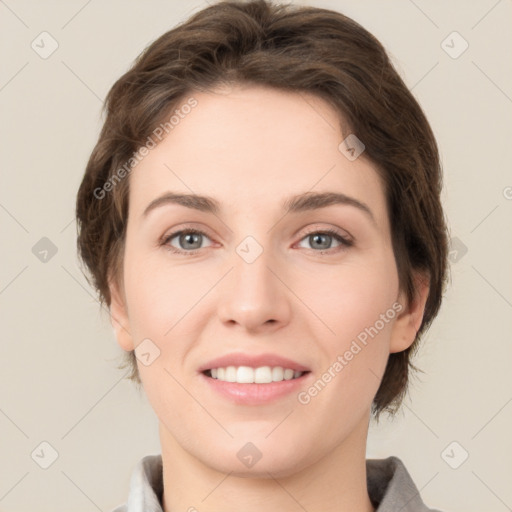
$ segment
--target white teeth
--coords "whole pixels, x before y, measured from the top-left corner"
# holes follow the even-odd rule
[[[230,366],[225,369],[225,380],[228,382],[236,382],[237,380],[237,371],[235,367],[234,366]]]
[[[255,368],[244,366],[234,367],[236,366],[229,366],[224,368],[215,368],[210,370],[211,377],[222,381],[242,383],[263,383],[278,382],[284,380],[289,380],[300,377],[305,372],[297,371],[291,369],[280,367],[274,367],[266,366]]]
[[[284,371],[282,367],[276,367],[272,368],[272,381],[279,381],[283,380],[284,376]]]
[[[251,383],[255,382],[255,379],[254,372],[253,368],[241,366],[236,369],[236,382],[241,383]]]
[[[264,366],[266,367],[259,367],[254,370],[254,382],[257,383],[269,383],[273,381],[272,370],[269,366]]]

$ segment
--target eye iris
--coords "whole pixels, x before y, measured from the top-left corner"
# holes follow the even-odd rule
[[[183,234],[181,235],[179,240],[181,245],[189,249],[195,249],[200,248],[201,245],[200,240],[201,235],[197,233],[186,233],[188,234]],[[199,242],[198,247],[186,247],[186,245],[192,238],[191,244],[197,243],[199,239]]]
[[[316,246],[321,248],[322,249],[328,249],[330,244],[329,237],[330,239],[330,235],[320,234],[315,234],[310,236],[310,241],[315,241],[322,238],[325,240],[323,241],[327,240],[328,241],[323,243],[325,244],[320,244],[320,246]],[[312,242],[313,247],[316,244]]]

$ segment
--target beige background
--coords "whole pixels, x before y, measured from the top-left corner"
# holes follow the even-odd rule
[[[0,511],[107,511],[126,500],[131,470],[142,456],[159,452],[156,419],[144,396],[115,367],[120,352],[106,315],[102,313],[76,262],[74,200],[83,170],[101,127],[100,108],[107,91],[147,44],[207,3],[178,1],[92,0],[54,1],[0,0],[0,95],[2,160],[1,164],[0,215],[2,234],[2,264],[0,268],[1,353],[0,364]],[[367,457],[401,456],[428,506],[455,512],[500,512],[512,509],[512,348],[511,339],[512,323],[512,138],[512,4],[510,0],[449,1],[418,0],[368,1],[308,1],[312,5],[337,9],[354,18],[378,37],[391,52],[398,69],[426,111],[439,142],[445,170],[444,202],[453,235],[452,282],[442,310],[415,362],[426,372],[414,381],[400,417],[371,428]],[[45,59],[31,47],[32,41],[39,52],[50,51],[53,38],[59,44],[56,51]],[[442,43],[455,30],[470,46],[457,58],[450,57],[463,48],[463,40],[452,35]],[[49,238],[58,252],[43,254]],[[59,457],[45,470],[41,466],[51,462],[54,449]],[[288,511],[299,510],[292,500]]]

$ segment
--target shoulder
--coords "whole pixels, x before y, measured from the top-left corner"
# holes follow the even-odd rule
[[[138,462],[133,471],[131,476],[129,493],[127,502],[115,508],[112,512],[162,512],[162,506],[161,502],[163,490],[162,459],[160,454],[145,456]]]
[[[419,491],[413,481],[403,462],[398,457],[392,456],[385,459],[366,459],[368,493],[373,504],[376,508],[376,512],[395,512],[399,510],[402,512],[442,512],[440,510],[428,508],[422,499]]]

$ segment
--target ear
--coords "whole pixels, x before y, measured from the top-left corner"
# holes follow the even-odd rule
[[[390,353],[400,352],[410,347],[414,341],[423,319],[425,307],[429,292],[429,276],[423,273],[416,272],[413,278],[415,285],[415,296],[411,303],[408,302],[405,292],[402,291],[399,296],[398,302],[403,308],[401,312],[398,316],[393,327],[390,345]]]
[[[129,318],[126,305],[125,293],[114,279],[109,279],[109,286],[111,298],[110,311],[110,320],[115,332],[117,341],[123,350],[128,351],[134,350],[135,347],[130,332],[130,327]]]

